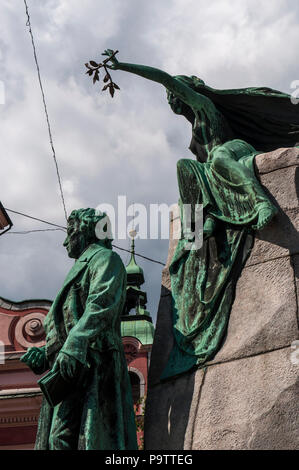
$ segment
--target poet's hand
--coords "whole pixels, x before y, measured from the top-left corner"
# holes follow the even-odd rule
[[[45,349],[44,347],[39,348],[37,347],[32,347],[27,350],[27,351],[22,357],[21,355],[20,361],[26,363],[36,374],[40,374],[44,372],[48,369],[48,366],[46,358]]]
[[[61,351],[58,355],[56,360],[53,366],[53,372],[59,370],[61,374],[62,377],[67,381],[73,380],[78,374],[80,365],[76,359],[62,352]]]
[[[106,64],[107,67],[113,69],[113,70],[117,70],[119,67],[119,62],[116,58],[115,56],[110,59],[109,63]],[[114,51],[111,49],[106,49],[102,54],[103,56],[107,56],[109,57],[114,54]]]

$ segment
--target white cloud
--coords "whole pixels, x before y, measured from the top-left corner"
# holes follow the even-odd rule
[[[177,200],[176,161],[180,158],[193,156],[188,150],[191,133],[190,126],[183,118],[173,115],[167,104],[165,92],[159,85],[119,71],[111,72],[120,89],[112,100],[108,93],[101,93],[99,85],[93,86],[85,71],[84,63],[91,59],[100,60],[100,52],[107,48],[119,48],[119,60],[143,63],[162,68],[173,74],[197,74],[213,87],[225,88],[268,85],[288,92],[292,81],[299,79],[296,62],[296,48],[299,41],[298,19],[299,9],[292,1],[228,0],[188,0],[152,1],[90,0],[83,1],[49,0],[42,2],[28,1],[58,163],[60,169],[68,212],[77,207],[96,207],[100,202],[116,203],[118,194],[126,194],[128,203],[173,203]],[[6,207],[61,224],[65,222],[36,72],[31,43],[26,21],[23,1],[2,0],[1,5],[0,78],[5,84],[6,104],[0,105],[1,183],[1,197]],[[1,296],[19,300],[23,298],[54,297],[72,261],[66,258],[62,244],[64,237],[62,231],[28,235],[8,235],[1,238]],[[146,276],[150,311],[155,317],[160,290],[161,267],[141,260]],[[167,255],[167,242],[138,241],[137,250],[148,256],[164,261]],[[12,214],[15,231],[48,227]],[[129,242],[114,241],[127,249]]]

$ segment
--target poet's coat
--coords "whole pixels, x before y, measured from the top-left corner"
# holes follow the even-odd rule
[[[133,450],[137,448],[135,424],[130,384],[120,332],[120,318],[125,301],[126,289],[126,272],[120,256],[99,241],[88,246],[75,263],[68,274],[61,289],[57,295],[47,316],[44,325],[46,333],[46,355],[51,368],[59,350],[74,358],[84,366],[88,365],[90,371],[86,388],[75,392],[74,400],[65,401],[64,410],[53,410],[44,399],[41,410],[35,449],[48,449],[54,433],[60,449],[60,435],[61,437],[61,448],[64,448],[63,437],[74,426],[72,412],[64,411],[77,401],[80,409],[79,422],[74,424],[78,431],[76,439],[76,448],[94,450]]]

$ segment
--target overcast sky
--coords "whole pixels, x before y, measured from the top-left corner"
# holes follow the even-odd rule
[[[143,203],[148,209],[150,203],[165,203],[169,205],[177,201],[176,161],[180,158],[194,158],[188,148],[191,135],[190,125],[181,117],[173,114],[167,103],[165,90],[159,85],[120,71],[111,72],[120,89],[112,100],[107,92],[102,93],[86,74],[84,63],[91,59],[99,61],[105,48],[119,49],[118,60],[158,67],[172,74],[198,75],[210,86],[220,88],[267,86],[291,93],[290,83],[298,79],[299,5],[297,0],[111,0],[27,0],[29,8],[57,157],[62,179],[67,211],[83,207],[94,207],[103,202],[116,205],[118,195],[126,195],[128,204]],[[5,207],[59,224],[66,225],[63,212],[29,34],[27,27],[23,0],[0,0],[0,77],[5,89],[5,104],[0,104],[1,186],[0,199]],[[54,298],[72,264],[63,247],[64,233],[59,231],[22,235],[7,234],[0,238],[0,296],[17,301],[34,298]],[[145,272],[148,308],[155,320],[159,300],[162,266],[138,259]],[[168,240],[136,240],[136,251],[163,262],[167,259]],[[11,214],[14,225],[12,231],[43,229],[48,226]],[[129,239],[114,242],[125,248],[129,248]],[[124,262],[128,262],[127,255],[119,252]]]

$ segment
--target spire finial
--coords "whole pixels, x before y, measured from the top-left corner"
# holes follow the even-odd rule
[[[131,238],[131,254],[135,255],[135,238],[137,235],[137,231],[134,229],[130,231],[129,234]]]

